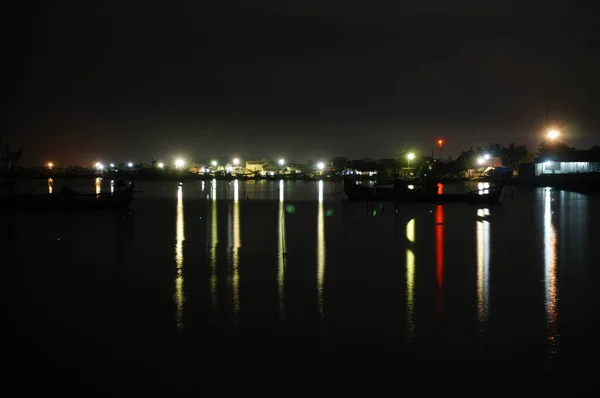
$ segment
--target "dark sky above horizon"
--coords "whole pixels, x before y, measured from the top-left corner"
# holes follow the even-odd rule
[[[147,2],[109,0],[105,1],[49,1],[16,5],[14,16],[14,48],[16,95],[12,101],[16,106],[1,132],[12,147],[25,146],[24,161],[33,164],[51,159],[61,164],[88,163],[98,160],[144,160],[182,155],[201,161],[214,156],[239,156],[245,159],[286,156],[291,162],[342,155],[350,157],[394,157],[407,145],[428,154],[439,136],[447,140],[444,155],[456,155],[464,148],[492,142],[537,144],[548,112],[551,122],[561,127],[570,144],[583,148],[600,142],[599,89],[600,37],[592,22],[598,8],[593,1],[550,0],[486,2],[472,0],[444,1],[273,0],[259,1],[224,0]]]

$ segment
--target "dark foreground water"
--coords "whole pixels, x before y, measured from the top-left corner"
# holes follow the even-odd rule
[[[195,395],[237,392],[289,395],[305,392],[410,395],[438,391],[471,395],[501,391],[569,395],[594,388],[598,345],[598,289],[600,198],[553,190],[509,191],[502,204],[486,207],[467,205],[413,205],[396,208],[391,204],[342,203],[341,183],[266,182],[142,183],[131,213],[2,214],[3,376],[22,391],[116,395],[188,392]],[[94,191],[93,181],[80,183]],[[99,190],[111,189],[105,180]]]

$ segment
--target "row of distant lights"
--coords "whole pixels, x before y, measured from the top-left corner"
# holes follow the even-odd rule
[[[177,158],[174,162],[175,168],[180,169],[185,166],[185,161],[181,158]],[[104,163],[99,162],[95,163],[95,168],[101,171],[105,169]],[[232,161],[233,165],[237,167],[240,165],[240,159],[235,157]],[[322,162],[317,163],[317,168],[322,171],[325,167],[325,164]],[[166,165],[162,162],[158,162],[157,165],[158,168],[163,169]],[[286,163],[284,159],[279,159],[278,164],[283,167]],[[218,167],[218,161],[214,160],[210,162],[213,167]],[[128,162],[127,165],[129,168],[133,168],[135,166],[133,162]],[[110,169],[116,167],[114,163],[109,164]],[[54,166],[52,163],[47,164],[50,168]]]

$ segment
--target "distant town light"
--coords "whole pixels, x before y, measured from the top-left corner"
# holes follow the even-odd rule
[[[185,165],[185,161],[183,159],[179,158],[178,157],[175,161],[175,167],[179,169],[183,167]]]
[[[483,158],[485,159],[483,160],[488,160],[492,157],[488,154],[484,154]]]
[[[547,132],[547,136],[549,139],[554,141],[555,140],[560,136],[560,132],[559,131],[555,129],[552,129]]]
[[[218,163],[216,160],[212,160],[214,161],[211,161],[211,165],[214,167],[215,167],[219,164]]]
[[[115,168],[115,164],[114,163],[110,163],[110,165],[108,165],[112,168]]]
[[[53,162],[47,162],[46,167],[47,165],[48,169],[53,169],[54,165]]]
[[[133,168],[134,165],[133,162],[128,162],[127,166],[131,168]]]
[[[318,164],[317,162],[317,167],[319,170],[323,170],[325,166],[323,162],[319,162]]]
[[[285,160],[283,159],[279,159],[278,162],[280,166],[284,166],[285,164]]]
[[[444,143],[443,139],[439,139],[437,142],[440,147],[442,147],[443,143]]]
[[[95,168],[99,170],[103,170],[104,169],[104,165],[102,163],[98,162],[96,163],[95,164]]]
[[[236,166],[237,166],[241,163],[240,162],[239,158],[234,158],[233,160],[233,164]]]
[[[414,153],[410,152],[412,153],[408,153],[407,155],[407,159],[409,160],[412,160],[416,158],[414,157],[416,157]]]
[[[158,168],[162,169],[164,168],[164,164],[163,162],[159,162],[157,165]]]

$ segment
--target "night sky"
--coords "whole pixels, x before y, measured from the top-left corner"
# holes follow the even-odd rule
[[[597,1],[550,0],[489,2],[483,1],[277,0],[255,1],[141,1],[107,0],[20,2],[13,14],[12,44],[7,51],[14,60],[15,72],[9,79],[15,85],[14,110],[3,122],[4,139],[13,147],[24,145],[24,163],[35,164],[50,160],[63,164],[89,164],[97,160],[139,161],[183,155],[200,162],[214,156],[239,155],[243,160],[284,156],[292,162],[343,155],[353,158],[397,156],[406,145],[428,154],[439,136],[446,140],[443,156],[456,156],[463,148],[495,142],[536,144],[546,123],[546,108],[551,122],[561,127],[571,145],[587,147],[600,142],[600,82],[600,37],[592,22],[598,10]]]

